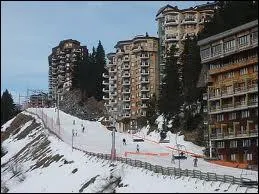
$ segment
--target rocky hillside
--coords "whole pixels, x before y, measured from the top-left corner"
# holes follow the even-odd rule
[[[60,109],[66,113],[77,117],[81,119],[87,120],[96,119],[104,116],[105,112],[104,102],[102,101],[98,102],[92,97],[83,102],[81,100],[81,94],[79,90],[73,90],[68,92],[64,95],[62,102],[61,100],[60,103]]]

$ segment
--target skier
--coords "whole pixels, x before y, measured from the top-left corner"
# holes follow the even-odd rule
[[[85,127],[83,125],[82,130],[83,134],[84,133]]]
[[[193,161],[194,161],[194,167],[197,167],[197,162],[198,160],[196,155]]]
[[[77,129],[76,132],[76,137],[78,134],[77,133]]]
[[[72,131],[72,136],[75,136],[75,133],[73,128]]]
[[[171,163],[175,164],[175,158],[173,153],[172,151],[172,156]]]
[[[126,145],[126,140],[127,139],[123,138],[123,145]]]
[[[137,152],[139,152],[139,145],[137,143]]]
[[[75,125],[75,120],[73,120],[73,125]]]

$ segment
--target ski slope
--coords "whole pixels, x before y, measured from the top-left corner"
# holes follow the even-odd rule
[[[99,122],[93,121],[83,120],[60,111],[59,110],[61,130],[60,133],[65,142],[71,145],[72,143],[72,129],[76,130],[78,135],[73,138],[73,145],[77,148],[91,152],[110,154],[111,152],[111,145],[112,139],[111,132]],[[137,142],[133,142],[132,134],[116,132],[116,154],[121,157],[125,157],[125,152],[131,152],[136,153],[136,147],[138,143],[140,147],[140,154],[127,154],[127,157],[148,162],[155,165],[160,165],[166,167],[170,166],[173,167],[179,167],[179,162],[175,160],[175,164],[171,164],[171,153],[177,154],[179,153],[166,147],[167,146],[175,147],[175,134],[169,134],[170,139],[170,143],[162,144],[155,143],[151,141]],[[187,154],[187,160],[180,160],[180,168],[193,170],[192,169],[215,173],[223,175],[230,175],[240,177],[242,169],[232,168],[210,163],[200,158],[198,160],[198,167],[193,167],[193,157]],[[177,142],[185,146],[186,150],[197,154],[201,154],[203,148],[183,140],[183,136],[178,136]],[[28,111],[40,113],[42,111],[55,121],[57,118],[57,112],[55,112],[55,108],[45,108],[36,110],[36,108],[29,108]],[[145,130],[144,130],[136,134],[151,140],[158,140],[158,134],[151,133],[148,137]],[[246,175],[245,177],[254,180],[258,180],[258,172],[248,170],[244,170]],[[144,153],[154,153],[164,155],[162,156],[144,155]],[[127,144],[125,147],[122,143],[122,138],[126,139]],[[85,132],[83,133],[81,129],[81,124],[85,125]],[[75,121],[75,125],[73,125],[73,121]]]

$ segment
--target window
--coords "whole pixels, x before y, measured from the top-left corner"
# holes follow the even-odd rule
[[[231,40],[224,43],[224,52],[228,52],[229,51],[234,50],[235,46],[235,40]]]
[[[224,148],[224,142],[217,142],[217,148]]]
[[[244,159],[248,161],[251,161],[252,159],[252,153],[246,153],[248,154],[244,154]]]
[[[233,72],[228,72],[226,75],[227,78],[233,78],[234,76],[234,72],[232,71]]]
[[[255,40],[257,43],[258,37],[258,31],[254,32],[252,34],[252,39],[253,43]]]
[[[221,54],[222,50],[221,49],[222,44],[218,44],[218,45],[212,47],[213,55],[214,56]]]
[[[217,122],[225,120],[224,119],[224,115],[222,114],[218,114],[216,120],[217,118]]]
[[[240,69],[240,75],[243,75],[248,73],[248,71],[247,67],[245,68]]]
[[[247,111],[242,111],[241,114],[241,118],[245,118],[249,117],[250,113],[249,115],[249,110],[245,110]]]
[[[231,161],[236,161],[236,154],[232,154],[230,155],[231,157]]]
[[[253,67],[253,71],[256,72],[258,72],[258,65],[254,65]]]
[[[201,58],[204,59],[211,57],[210,56],[210,48],[208,48],[201,51]]]
[[[230,148],[236,148],[237,146],[237,141],[230,141]]]
[[[236,119],[236,113],[229,113],[229,120],[233,120]]]
[[[240,47],[248,45],[249,41],[249,35],[246,35],[238,38],[239,44]]]
[[[243,147],[247,147],[251,146],[251,140],[249,139],[245,139],[247,140],[243,140]]]

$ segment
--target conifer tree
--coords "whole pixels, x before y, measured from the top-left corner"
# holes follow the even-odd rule
[[[15,106],[12,96],[8,91],[7,88],[3,93],[1,97],[1,125],[3,124],[15,116]]]
[[[179,78],[179,72],[178,68],[177,59],[174,55],[177,51],[176,45],[172,45],[169,52],[167,54],[166,62],[165,75],[161,89],[159,101],[159,109],[160,113],[164,113],[166,117],[171,117],[178,113],[181,103],[182,105],[181,94],[181,86]]]

